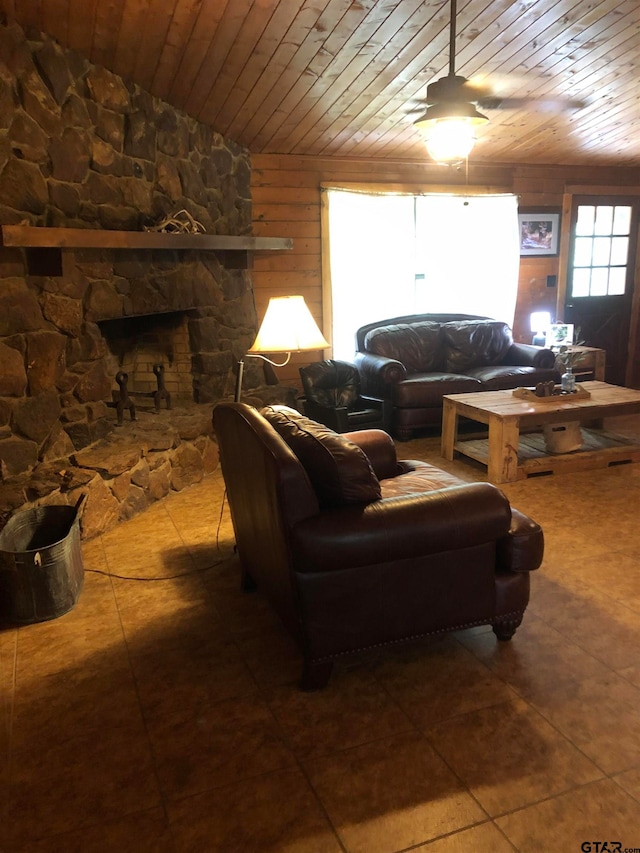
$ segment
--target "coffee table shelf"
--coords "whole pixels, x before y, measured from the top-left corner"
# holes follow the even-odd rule
[[[556,473],[568,473],[582,470],[600,468],[640,461],[640,447],[627,438],[608,431],[582,428],[583,445],[581,449],[570,453],[549,455],[543,433],[528,433],[520,436],[518,451],[517,479]],[[483,464],[488,466],[489,454],[489,443],[487,438],[458,441],[454,446],[456,451]]]
[[[540,473],[581,470],[640,460],[640,445],[599,429],[583,428],[583,444],[581,449],[569,453],[553,454],[548,451],[544,438],[536,429],[548,424],[579,422],[591,427],[602,418],[640,413],[640,391],[593,380],[583,385],[592,395],[586,399],[571,400],[567,396],[554,405],[545,405],[513,396],[511,391],[489,391],[444,396],[441,455],[452,461],[456,452],[487,465],[488,479],[495,483],[510,482]],[[488,439],[464,439],[458,431],[460,417],[488,425]]]

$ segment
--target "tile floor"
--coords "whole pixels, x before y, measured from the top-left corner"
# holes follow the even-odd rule
[[[297,689],[300,655],[259,593],[241,594],[220,474],[170,498],[84,547],[86,585],[75,610],[53,621],[0,632],[0,849],[18,853],[184,851],[239,853],[391,853],[411,849],[430,853],[580,851],[584,842],[620,841],[623,848],[640,848],[640,463],[594,471],[531,479],[503,487],[513,504],[536,518],[545,527],[546,551],[543,567],[532,576],[532,598],[523,624],[510,643],[498,644],[490,629],[474,629],[417,645],[357,658],[338,666],[327,690],[307,695]],[[426,438],[399,445],[399,456],[437,459],[438,438]],[[484,478],[478,466],[439,461],[468,480]]]

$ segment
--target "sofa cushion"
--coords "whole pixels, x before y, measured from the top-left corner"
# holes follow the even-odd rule
[[[482,384],[482,390],[505,390],[523,386],[530,387],[542,381],[549,381],[554,379],[553,371],[540,369],[529,366],[494,365],[470,370],[470,374],[476,377]]]
[[[471,376],[441,372],[433,373],[421,373],[413,375],[393,386],[392,391],[393,405],[402,408],[442,408],[442,396],[450,394],[469,393],[483,390],[481,379]]]
[[[400,361],[405,367],[408,374],[438,370],[443,367],[441,325],[434,322],[425,321],[409,324],[400,324],[379,327],[370,331],[365,338],[365,350],[371,353]]]
[[[344,436],[302,415],[288,406],[266,406],[261,413],[294,452],[305,469],[318,497],[319,505],[327,507],[370,503],[381,498],[380,484],[367,457],[361,448]]]
[[[488,321],[459,321],[447,323],[442,326],[446,370],[455,373],[465,373],[471,368],[487,365],[500,364],[513,342],[511,331],[507,323],[490,320]]]

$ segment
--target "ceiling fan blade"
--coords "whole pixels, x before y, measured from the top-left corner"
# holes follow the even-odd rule
[[[515,110],[522,109],[530,109],[543,112],[553,112],[576,111],[584,108],[588,104],[582,100],[562,97],[544,96],[504,97],[497,95],[488,95],[478,99],[476,102],[479,108],[488,110],[511,109]]]

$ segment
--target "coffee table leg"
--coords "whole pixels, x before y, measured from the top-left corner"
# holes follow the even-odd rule
[[[518,477],[518,460],[519,422],[517,418],[506,419],[502,417],[491,415],[489,420],[488,463],[488,480],[495,483],[514,482]]]
[[[441,456],[450,461],[454,460],[454,447],[457,436],[457,425],[458,419],[455,404],[449,400],[443,398],[443,414],[441,440]]]

